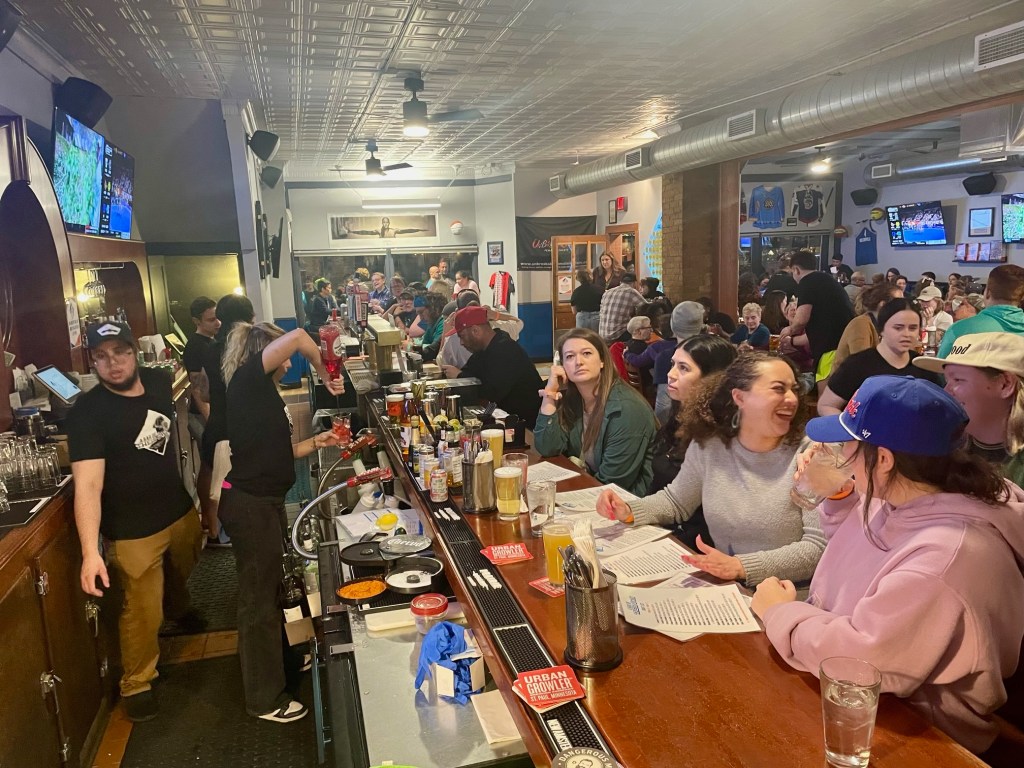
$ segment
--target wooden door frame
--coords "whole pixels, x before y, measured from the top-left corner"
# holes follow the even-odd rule
[[[588,248],[588,270],[591,246],[597,244],[603,244],[607,250],[608,244],[608,239],[606,235],[598,235],[559,235],[551,238],[551,289],[552,311],[552,328],[553,340],[557,341],[557,331],[566,331],[557,327],[559,300],[558,283],[560,275],[568,274],[570,278],[572,289],[576,288],[575,273],[575,246],[579,244],[586,244]],[[573,249],[573,268],[567,273],[558,271],[558,247],[563,245],[571,245]]]
[[[637,275],[638,281],[641,277],[639,268],[640,264],[639,253],[639,223],[633,223],[631,224],[618,224],[606,226],[604,232],[610,246],[613,238],[618,235],[627,234],[633,234],[635,238],[637,250],[634,254],[634,271]],[[622,266],[621,257],[618,263]]]

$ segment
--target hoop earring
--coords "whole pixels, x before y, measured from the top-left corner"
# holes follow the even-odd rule
[[[740,423],[740,414],[738,409],[734,414],[731,420],[731,426],[734,431],[738,431]]]

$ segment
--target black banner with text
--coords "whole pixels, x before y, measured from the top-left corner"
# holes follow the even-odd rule
[[[592,235],[596,233],[597,216],[553,217],[520,217],[516,216],[517,247],[517,270],[522,271],[531,271],[550,272],[552,268],[551,241],[553,237],[564,235]]]

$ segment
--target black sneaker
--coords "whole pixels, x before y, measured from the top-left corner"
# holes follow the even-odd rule
[[[190,608],[186,613],[172,621],[181,629],[183,634],[189,635],[202,634],[206,629],[208,625],[208,620],[198,611],[194,608]]]
[[[279,709],[257,716],[261,719],[279,723],[287,723],[300,720],[308,714],[308,710],[304,705],[297,701],[291,700],[282,705]]]
[[[157,716],[158,708],[156,698],[152,690],[147,690],[140,693],[122,698],[125,713],[128,719],[133,722],[146,722],[152,720]]]

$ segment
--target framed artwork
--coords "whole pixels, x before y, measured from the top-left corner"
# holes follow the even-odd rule
[[[490,241],[486,243],[487,263],[489,265],[504,265],[503,245],[503,241]]]
[[[992,237],[994,230],[994,219],[995,207],[970,209],[969,214],[969,220],[968,237]]]
[[[613,224],[617,223],[617,212],[616,199],[611,199],[608,204],[608,223]]]

